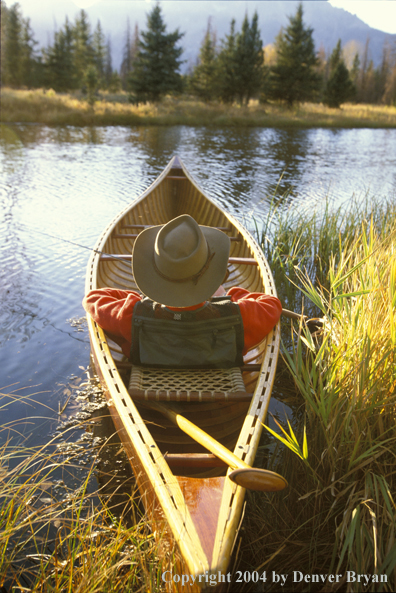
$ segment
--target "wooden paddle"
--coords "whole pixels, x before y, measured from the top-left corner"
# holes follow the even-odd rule
[[[268,491],[278,491],[283,489],[288,485],[286,480],[277,473],[265,469],[253,468],[239,458],[208,434],[190,421],[173,410],[157,402],[150,402],[150,407],[160,412],[175,424],[183,431],[196,441],[223,461],[233,470],[228,476],[232,481],[245,488],[253,490]]]

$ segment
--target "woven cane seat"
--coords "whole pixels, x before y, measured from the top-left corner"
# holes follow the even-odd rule
[[[149,368],[133,365],[131,373],[128,392],[133,399],[150,401],[190,401],[194,402],[205,401],[250,401],[252,395],[246,392],[241,372],[238,367],[227,369],[184,370]]]

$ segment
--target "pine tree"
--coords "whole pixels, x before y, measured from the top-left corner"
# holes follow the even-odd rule
[[[0,40],[1,46],[0,50],[1,52],[2,60],[0,60],[1,74],[1,79],[3,84],[5,84],[5,78],[6,74],[5,69],[5,61],[6,47],[7,27],[8,17],[9,11],[4,1],[2,0],[0,4],[1,16],[1,22],[0,20],[1,30]]]
[[[59,92],[63,92],[77,88],[78,82],[75,75],[74,60],[74,34],[71,26],[66,16],[66,20],[63,28],[54,34],[54,43],[45,50],[44,54],[45,58],[46,76],[46,85]]]
[[[355,96],[356,90],[350,78],[349,73],[342,56],[341,44],[341,40],[339,40],[330,57],[329,62],[329,77],[326,84],[324,92],[323,102],[330,107],[339,108],[341,104],[351,99]]]
[[[8,9],[2,11],[2,20],[5,16],[4,28],[6,29],[2,32],[2,39],[4,33],[4,53],[2,56],[2,84],[13,87],[19,87],[22,82],[21,60],[22,54],[22,44],[21,40],[22,32],[22,16],[20,10],[19,4],[15,3]]]
[[[381,64],[377,72],[377,80],[375,98],[375,103],[380,103],[383,99],[387,82],[391,74],[392,66],[392,54],[391,47],[387,39],[386,39],[384,43]]]
[[[134,62],[136,58],[138,52],[139,40],[139,31],[138,24],[136,23],[133,37],[131,37],[129,19],[127,19],[127,23],[126,38],[125,44],[123,52],[123,57],[120,70],[120,75],[123,89],[127,88],[128,83],[128,79],[132,71]]]
[[[129,18],[127,18],[127,24],[125,44],[123,52],[123,56],[120,69],[120,74],[122,82],[124,88],[126,88],[127,78],[129,77],[131,70],[131,54],[130,56],[131,46],[130,23]]]
[[[389,73],[385,85],[384,94],[381,101],[388,105],[396,105],[396,42],[391,50],[390,57],[390,64]]]
[[[218,73],[219,95],[220,99],[225,103],[231,103],[235,100],[236,94],[236,87],[237,83],[236,74],[236,45],[235,20],[233,19],[230,26],[230,32],[225,39],[221,41],[221,49],[218,58]]]
[[[350,73],[350,77],[352,82],[357,89],[358,78],[359,80],[360,64],[360,58],[359,53],[356,53],[353,60],[352,67]]]
[[[18,88],[18,87],[25,86],[29,88],[39,86],[42,81],[42,63],[36,53],[35,46],[39,43],[34,39],[34,35],[30,23],[30,19],[24,19],[21,12],[19,4],[15,3],[8,9],[2,0],[1,5],[1,68],[2,84]]]
[[[263,47],[258,26],[258,16],[256,11],[253,18],[250,26],[247,15],[245,16],[242,27],[241,33],[237,35],[235,51],[235,64],[236,94],[241,105],[243,104],[247,105],[252,97],[259,94],[264,80],[264,54]]]
[[[107,47],[105,38],[100,21],[98,19],[97,25],[93,34],[92,42],[93,56],[93,62],[97,71],[98,79],[98,83],[101,88],[105,85],[105,79],[106,75],[105,71],[106,67]]]
[[[184,50],[176,45],[184,34],[177,29],[172,33],[166,34],[166,26],[162,17],[160,5],[158,3],[148,16],[147,25],[147,31],[141,33],[138,51],[131,74],[128,79],[129,87],[132,92],[131,101],[138,103],[151,101],[156,102],[160,101],[167,93],[181,91],[182,85],[182,80],[179,69],[182,62],[179,58]]]
[[[87,13],[83,10],[81,10],[79,15],[76,19],[73,30],[74,44],[73,59],[77,83],[80,89],[85,83],[85,79],[86,73],[91,66],[94,65],[95,57],[94,59],[95,52],[94,52],[92,35]]]
[[[30,25],[30,19],[23,19],[22,23],[21,40],[20,66],[21,80],[22,85],[32,88],[32,87],[39,86],[40,78],[40,71],[39,73],[40,64],[35,55],[35,47],[39,43],[34,39],[34,35]]]
[[[318,59],[315,53],[314,43],[312,35],[313,29],[305,27],[303,21],[303,11],[302,4],[299,4],[295,17],[289,17],[290,24],[284,32],[282,29],[276,40],[277,60],[276,65],[271,69],[269,82],[270,86],[269,91],[271,98],[284,101],[290,106],[295,102],[310,101],[315,100],[321,85],[321,79],[316,70],[318,66]]]
[[[85,71],[83,83],[84,83],[85,92],[89,106],[93,107],[97,97],[97,91],[99,87],[99,82],[98,71],[96,67],[92,64],[87,67]]]
[[[201,99],[207,102],[213,100],[217,94],[217,67],[216,44],[216,38],[211,29],[211,24],[209,19],[207,30],[203,41],[201,47],[197,66],[194,69],[190,79],[190,84],[192,92]]]
[[[110,89],[113,84],[113,74],[112,59],[111,40],[109,36],[106,45],[105,53],[104,68],[104,85],[106,89]]]

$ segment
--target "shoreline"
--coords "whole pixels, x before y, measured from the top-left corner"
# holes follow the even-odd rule
[[[310,103],[299,104],[290,109],[275,103],[260,104],[257,100],[253,101],[246,108],[235,105],[228,106],[218,103],[207,104],[187,97],[175,98],[169,97],[157,104],[134,105],[128,102],[128,93],[102,93],[92,108],[80,93],[70,94],[55,93],[52,89],[19,90],[3,88],[1,92],[2,113],[1,118],[2,124],[24,123],[35,123],[53,126],[155,126],[226,127],[305,128],[338,128],[351,129],[355,128],[388,129],[396,129],[396,107],[364,104],[345,104],[340,109],[328,108],[322,104]]]

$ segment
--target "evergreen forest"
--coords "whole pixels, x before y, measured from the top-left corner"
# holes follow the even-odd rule
[[[111,41],[106,38],[100,20],[95,24],[90,23],[86,11],[81,10],[71,22],[67,17],[62,26],[55,31],[47,47],[39,48],[29,18],[23,16],[18,2],[9,7],[1,0],[1,67],[2,85],[16,89],[44,88],[61,93],[81,91],[92,105],[100,96],[100,92],[126,92],[131,103],[160,102],[167,95],[187,96],[206,102],[246,105],[254,98],[263,103],[274,101],[290,105],[303,102],[316,102],[337,108],[345,102],[396,105],[396,48],[384,44],[381,64],[377,68],[369,58],[369,39],[362,52],[355,54],[352,63],[347,63],[340,40],[329,56],[322,48],[315,48],[312,29],[304,23],[303,5],[300,4],[295,14],[289,17],[289,25],[280,31],[273,45],[265,47],[261,38],[257,12],[250,19],[247,12],[239,31],[234,20],[230,21],[229,32],[223,39],[219,39],[209,20],[196,63],[182,75],[181,70],[184,61],[182,41],[184,32],[177,30],[169,31],[158,2],[147,16],[146,29],[140,30],[137,23],[132,31],[128,20],[126,24],[123,58],[119,71],[113,68]]]

